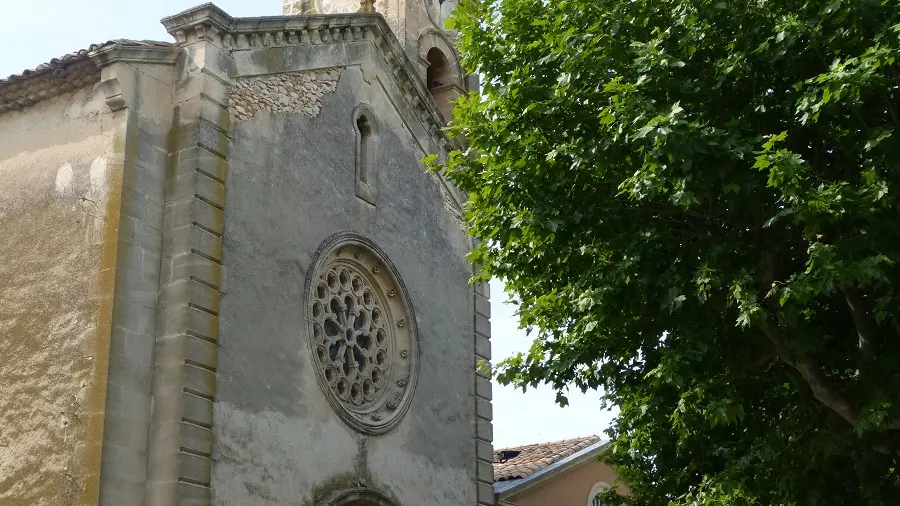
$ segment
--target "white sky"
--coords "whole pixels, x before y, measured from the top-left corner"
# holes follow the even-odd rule
[[[40,1],[0,0],[0,20],[4,28],[0,32],[0,78],[32,68],[53,58],[87,47],[91,44],[118,38],[172,40],[159,23],[160,19],[202,3],[204,0],[156,0],[136,2],[125,0],[44,0]],[[561,408],[554,403],[554,393],[548,388],[529,389],[526,393],[494,384],[494,425],[495,447],[541,442],[602,433],[613,418],[614,414],[600,409],[597,393],[571,394],[569,407]],[[492,352],[495,361],[527,349],[531,343],[518,326],[512,307],[504,304],[506,300],[501,283],[494,281],[492,285]],[[233,16],[253,16],[280,15],[282,0],[215,0],[217,5]]]

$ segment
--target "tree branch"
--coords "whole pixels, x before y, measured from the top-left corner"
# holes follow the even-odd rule
[[[862,296],[856,286],[851,284],[843,284],[841,288],[851,313],[853,321],[858,333],[858,346],[864,363],[870,363],[874,361],[876,353],[877,343],[876,329],[875,324],[867,310]]]
[[[816,360],[808,357],[793,357],[793,347],[778,326],[771,321],[763,321],[763,330],[778,352],[781,359],[796,370],[809,386],[815,398],[853,426],[857,424],[859,416],[858,410],[853,404],[827,377],[822,371]]]

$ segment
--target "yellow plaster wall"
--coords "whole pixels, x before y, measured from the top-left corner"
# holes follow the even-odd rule
[[[606,464],[594,459],[590,459],[535,486],[524,490],[520,493],[506,499],[507,503],[519,506],[586,506],[591,489],[597,482],[603,482],[609,485],[613,485],[616,478],[614,470]],[[623,485],[619,485],[621,492],[628,494],[628,489]]]
[[[95,503],[102,428],[116,239],[121,183],[120,165],[115,160],[116,145],[121,143],[122,118],[110,114],[97,87],[90,87],[37,104],[24,110],[0,115],[0,340],[0,504],[7,506],[32,506]]]

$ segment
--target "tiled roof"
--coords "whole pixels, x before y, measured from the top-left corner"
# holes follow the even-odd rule
[[[521,479],[525,478],[583,449],[600,441],[600,437],[594,435],[590,436],[546,443],[534,444],[495,450],[493,460],[494,482]]]
[[[0,88],[34,77],[49,73],[51,73],[58,77],[65,77],[66,69],[71,65],[88,59],[89,53],[103,48],[107,46],[117,44],[127,46],[157,46],[170,47],[174,45],[168,42],[152,41],[142,41],[126,39],[118,39],[100,43],[92,44],[87,48],[83,49],[52,59],[48,62],[42,64],[33,69],[27,69],[18,74],[11,75],[6,78],[0,78]]]

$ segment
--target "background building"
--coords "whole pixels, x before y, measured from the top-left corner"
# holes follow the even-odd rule
[[[495,482],[494,487],[498,505],[519,506],[603,506],[599,494],[610,487],[619,486],[626,492],[628,487],[616,484],[616,475],[613,469],[598,458],[608,444],[595,435],[559,441],[506,448],[495,451],[494,464]]]

